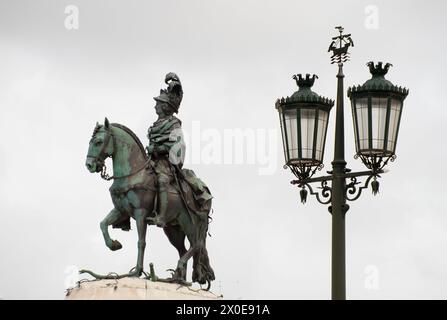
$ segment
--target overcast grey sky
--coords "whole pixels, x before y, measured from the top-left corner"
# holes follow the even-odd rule
[[[214,211],[208,244],[210,256],[217,278],[213,285],[214,292],[235,299],[330,299],[331,216],[313,197],[303,206],[299,201],[298,190],[289,184],[293,174],[284,170],[278,119],[274,104],[276,98],[292,94],[297,89],[291,75],[298,73],[316,73],[319,77],[314,88],[320,95],[336,98],[336,67],[330,64],[330,55],[326,52],[337,25],[343,25],[355,42],[350,61],[345,67],[345,87],[362,83],[369,78],[365,63],[371,60],[393,63],[388,79],[411,90],[404,107],[397,149],[398,157],[381,180],[380,194],[374,198],[369,189],[351,207],[346,219],[347,263],[347,297],[357,299],[447,299],[447,206],[444,193],[446,149],[445,140],[447,109],[444,105],[446,86],[445,33],[447,29],[445,1],[264,1],[244,0],[216,1],[192,0],[184,1],[0,0],[0,257],[0,299],[63,299],[67,266],[85,267],[100,272],[127,272],[136,262],[136,232],[112,231],[112,235],[123,243],[123,250],[112,252],[103,244],[99,223],[112,207],[107,182],[88,172],[84,165],[89,139],[96,121],[103,121],[105,116],[134,130],[145,145],[147,128],[156,120],[153,97],[159,92],[166,72],[174,71],[181,77],[185,94],[179,114],[186,135],[191,137],[187,147],[190,167],[209,185],[214,197]],[[150,227],[148,233],[145,266],[153,262],[159,275],[167,276],[164,270],[176,266],[177,254],[160,229]],[[226,134],[243,128],[255,134],[256,146],[244,149],[243,163],[222,160],[230,151],[235,158],[238,151],[223,147]],[[346,157],[351,170],[364,170],[359,160],[355,160],[350,106],[346,104]],[[333,147],[334,113],[330,116],[324,168],[329,170]],[[73,4],[79,11],[79,29],[67,29],[65,8]],[[205,151],[211,140],[221,153],[210,159]],[[255,151],[254,161],[248,160]]]

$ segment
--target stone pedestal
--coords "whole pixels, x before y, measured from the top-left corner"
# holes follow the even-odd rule
[[[118,280],[99,280],[86,282],[82,282],[79,287],[71,288],[65,298],[67,300],[206,300],[222,298],[208,291],[190,288],[174,284],[159,282],[153,282],[149,280],[134,278],[123,278]]]

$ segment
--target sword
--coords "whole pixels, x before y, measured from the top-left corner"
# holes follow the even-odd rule
[[[184,196],[184,192],[180,183],[178,179],[177,172],[175,171],[180,171],[180,170],[177,166],[173,165],[170,163],[171,172],[173,173],[176,183],[179,188],[180,194],[182,199],[189,214],[192,220],[193,215],[191,213],[190,209],[186,200]]]

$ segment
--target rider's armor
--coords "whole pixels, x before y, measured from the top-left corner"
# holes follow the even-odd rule
[[[157,177],[158,199],[158,214],[154,221],[158,226],[163,226],[172,219],[167,215],[168,197],[168,187],[174,178],[175,170],[175,166],[181,169],[184,159],[184,147],[181,129],[181,121],[172,114],[167,117],[158,119],[148,130],[148,134],[149,144],[147,148],[148,154]],[[180,81],[178,77],[175,73],[168,73],[165,80],[169,88],[160,90],[160,95],[153,98],[157,101],[165,102],[172,108],[174,112],[178,112],[183,93]]]

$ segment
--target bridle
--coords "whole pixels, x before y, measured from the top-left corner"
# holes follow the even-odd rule
[[[99,163],[101,167],[100,175],[103,180],[109,181],[115,179],[119,179],[129,177],[134,175],[142,170],[147,167],[150,163],[150,158],[145,161],[142,166],[128,174],[121,176],[109,176],[107,173],[107,168],[105,164],[105,159],[114,156],[106,154],[106,149],[108,145],[111,138],[116,139],[116,138],[109,130],[105,129],[106,135],[101,149],[97,156],[92,156],[88,154],[87,158],[93,159],[97,164]]]

